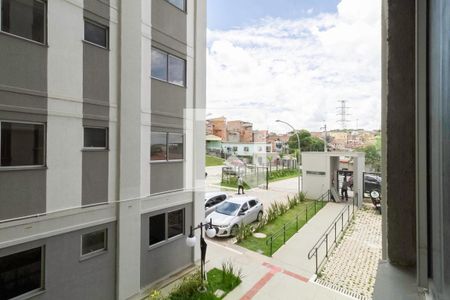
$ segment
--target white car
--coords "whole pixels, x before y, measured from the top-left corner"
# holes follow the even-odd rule
[[[228,199],[228,195],[226,193],[220,192],[209,192],[205,193],[205,217],[212,213],[216,208],[219,204],[221,204],[224,200]]]
[[[260,221],[263,216],[263,205],[256,197],[244,196],[240,197],[229,198],[216,207],[215,211],[210,214],[205,221],[209,222],[212,218],[212,224],[217,227],[217,232],[216,236],[222,237],[233,236],[235,235],[238,229],[241,224],[249,224],[255,221]]]

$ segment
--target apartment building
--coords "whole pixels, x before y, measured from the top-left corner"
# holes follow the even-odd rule
[[[236,142],[249,143],[253,141],[253,124],[249,122],[237,120],[233,121],[228,121],[227,126],[227,128],[228,136],[232,135],[236,135],[240,139],[238,141],[234,140],[232,141]]]
[[[199,222],[203,218],[204,137],[206,18],[206,1],[180,0],[143,0],[134,2],[114,0],[0,0],[1,9],[0,54],[0,229],[0,299],[127,299],[137,295],[157,282],[193,264],[200,257],[198,252],[186,246],[185,239],[190,226]]]

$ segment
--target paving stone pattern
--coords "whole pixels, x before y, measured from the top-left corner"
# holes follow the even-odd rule
[[[372,299],[372,297],[378,264],[382,254],[381,227],[381,215],[374,209],[372,205],[366,205],[355,213],[355,218],[349,226],[341,241],[335,249],[323,268],[321,273],[317,280],[317,283],[336,289],[360,299]]]

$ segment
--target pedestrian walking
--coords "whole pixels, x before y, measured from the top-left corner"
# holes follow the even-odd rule
[[[341,197],[343,201],[345,196],[345,201],[348,201],[348,190],[349,184],[345,176],[344,179],[341,189]]]
[[[245,194],[244,189],[244,182],[241,176],[238,176],[238,181],[237,179],[238,187],[238,194],[241,194],[241,190],[242,190],[242,194]]]

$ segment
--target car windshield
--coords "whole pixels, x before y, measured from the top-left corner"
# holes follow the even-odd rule
[[[236,203],[230,202],[223,202],[223,203],[219,205],[216,209],[216,212],[227,215],[234,215],[236,212],[240,207],[240,205]]]

